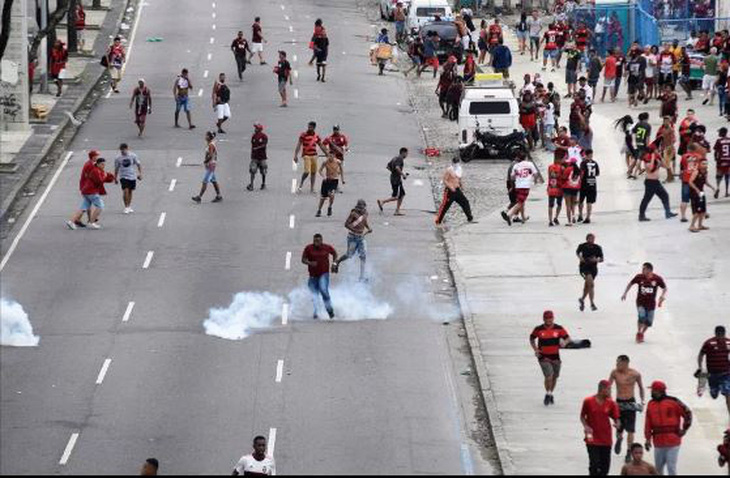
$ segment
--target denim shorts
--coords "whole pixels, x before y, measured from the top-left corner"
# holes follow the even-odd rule
[[[687,183],[683,182],[681,186],[681,202],[684,203],[690,203],[690,199],[691,199],[690,195],[691,189],[689,183]]]
[[[357,254],[360,259],[366,259],[366,244],[365,240],[363,236],[359,236],[352,234],[348,234],[347,239],[347,256],[352,257]]]
[[[713,399],[715,399],[721,394],[726,397],[730,397],[730,374],[718,375],[720,374],[710,374],[708,378],[708,383],[710,388],[710,392]]]
[[[642,306],[638,306],[637,309],[638,315],[638,319],[639,323],[646,325],[650,328],[653,324],[654,316],[654,309],[649,310]]]
[[[551,49],[553,50],[545,49],[543,51],[543,55],[544,59],[548,59],[549,58],[554,59],[557,57],[558,51],[557,49]]]
[[[217,177],[216,179],[215,171],[206,168],[204,176],[202,182],[205,183],[213,183],[217,182]]]
[[[88,211],[92,206],[99,209],[104,209],[104,202],[99,194],[92,194],[90,195],[82,195],[82,201],[80,206],[80,210]]]
[[[176,112],[178,112],[182,109],[186,112],[190,112],[191,108],[188,95],[183,97],[177,97],[176,100]]]

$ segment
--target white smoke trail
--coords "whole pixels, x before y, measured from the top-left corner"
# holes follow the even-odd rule
[[[281,314],[283,298],[277,295],[266,292],[240,292],[235,295],[230,305],[225,308],[210,308],[208,319],[203,322],[206,334],[230,340],[240,340],[249,336],[253,331],[272,327],[275,321]]]
[[[33,330],[27,315],[22,306],[18,303],[12,300],[0,299],[0,345],[6,346],[27,347],[38,346],[40,337],[33,335]]]
[[[352,321],[375,319],[386,319],[393,314],[393,307],[387,302],[377,299],[368,284],[351,281],[346,281],[329,288],[335,314],[335,320]],[[313,307],[312,297],[307,287],[303,286],[289,293],[289,301],[291,305],[294,320],[302,320],[312,317]],[[317,299],[319,316],[323,318],[327,317],[321,297]]]

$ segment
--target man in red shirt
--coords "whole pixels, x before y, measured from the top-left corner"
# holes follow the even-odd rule
[[[251,140],[251,159],[249,167],[250,178],[250,182],[246,189],[249,191],[254,191],[254,181],[256,174],[260,171],[262,179],[261,190],[266,189],[266,176],[268,168],[267,161],[267,151],[268,137],[263,131],[263,124],[257,123],[253,125],[255,130]]]
[[[488,44],[490,53],[499,43],[500,39],[503,39],[503,33],[501,25],[499,23],[499,19],[495,18],[493,24],[489,26],[488,33]]]
[[[82,167],[79,182],[79,190],[83,197],[83,191],[85,188],[92,169],[96,167],[95,164],[96,158],[100,156],[100,152],[97,150],[92,150],[88,152],[88,159]],[[89,207],[87,207],[87,201],[82,201],[82,209],[77,210],[72,217],[72,220],[65,222],[69,229],[75,230],[78,227],[83,228],[87,226],[81,220],[81,218],[86,211],[90,223],[91,221],[91,212]]]
[[[344,171],[344,160],[345,154],[349,149],[349,142],[347,137],[340,132],[340,125],[333,125],[333,134],[324,139],[323,144],[329,151],[333,155],[340,161],[340,172],[343,186],[345,184]],[[337,192],[342,192],[341,187]]]
[[[305,247],[302,254],[302,263],[308,266],[309,276],[308,287],[312,295],[314,310],[313,318],[318,319],[317,309],[318,309],[319,296],[321,296],[330,319],[334,319],[334,311],[331,300],[329,290],[330,254],[332,257],[333,261],[337,262],[338,256],[336,250],[330,245],[323,243],[323,236],[318,233],[313,236],[313,243]]]
[[[715,200],[719,197],[721,181],[724,177],[725,187],[725,197],[730,197],[730,138],[728,138],[728,130],[725,126],[718,130],[719,137],[714,146],[716,165],[716,183]]]
[[[571,341],[568,332],[561,326],[554,323],[554,314],[551,310],[546,310],[543,315],[543,325],[536,327],[532,332],[529,339],[531,345],[537,358],[545,378],[544,385],[546,392],[544,399],[544,406],[554,404],[553,394],[561,369],[561,362],[559,352],[560,348],[564,347]]]
[[[584,429],[585,441],[589,457],[589,475],[594,476],[608,476],[611,462],[611,449],[613,442],[613,436],[611,421],[613,421],[613,427],[618,428],[618,422],[620,414],[618,405],[611,397],[611,383],[607,380],[601,380],[598,385],[598,390],[597,394],[584,399],[580,415],[580,419]]]
[[[266,63],[263,58],[263,44],[266,40],[264,38],[262,33],[262,29],[260,17],[256,17],[253,25],[252,26],[252,35],[250,52],[249,61],[253,58],[254,54],[258,54],[258,57],[261,65],[265,65]]]
[[[667,395],[665,382],[655,381],[651,386],[652,399],[648,404],[645,415],[645,449],[649,452],[654,445],[655,465],[659,474],[673,476],[677,474],[677,464],[682,438],[692,425],[692,412],[683,402],[676,398]]]
[[[614,53],[612,52],[607,55],[604,66],[604,84],[601,102],[604,102],[607,90],[610,90],[610,98],[611,102],[615,102],[616,98],[616,91],[615,86],[617,70],[617,59]]]
[[[662,291],[658,301],[659,308],[663,305],[667,291],[667,287],[662,277],[653,272],[653,265],[647,261],[642,267],[642,273],[635,276],[627,285],[621,300],[625,301],[628,293],[634,284],[638,286],[636,303],[638,315],[638,330],[636,336],[636,342],[641,344],[644,340],[644,334],[653,324],[655,308],[657,307],[656,296],[660,287]]]
[[[563,170],[563,161],[562,156],[558,157],[557,150],[556,151],[553,164],[548,167],[547,175],[548,179],[547,182],[548,204],[549,226],[559,225],[559,216],[562,208],[563,196],[562,184]],[[553,213],[554,207],[557,207],[554,215]]]
[[[694,172],[698,167],[702,159],[702,149],[699,145],[691,144],[686,148],[686,152],[681,156],[680,163],[681,195],[680,212],[681,218],[681,222],[687,222],[686,213],[691,197],[691,193],[690,180]]]
[[[543,64],[542,71],[546,70],[548,58],[550,58],[552,70],[554,72],[556,68],[556,64],[558,49],[558,37],[559,33],[554,24],[550,24],[548,29],[543,36],[542,42],[544,43],[543,56]]]
[[[715,329],[715,336],[705,341],[698,355],[698,369],[695,376],[699,376],[702,372],[703,366],[703,361],[706,361],[711,397],[716,400],[721,393],[725,398],[729,415],[730,413],[730,339],[726,335],[726,328],[718,325]]]
[[[300,150],[301,150],[304,163],[303,172],[299,186],[297,191],[301,192],[304,182],[310,176],[310,192],[314,194],[314,189],[318,170],[317,157],[317,146],[327,156],[328,153],[316,131],[316,122],[310,120],[307,131],[300,134],[297,145],[295,149],[293,161],[297,164]]]

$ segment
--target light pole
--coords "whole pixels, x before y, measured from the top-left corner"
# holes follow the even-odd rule
[[[68,0],[69,8],[67,16],[67,47],[69,53],[76,53],[78,50],[78,37],[76,27],[76,20],[77,0]]]

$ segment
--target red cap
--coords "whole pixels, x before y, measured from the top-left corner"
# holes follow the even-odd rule
[[[549,310],[545,310],[543,314],[543,319],[547,319],[554,318],[554,314],[553,311]]]
[[[666,392],[667,387],[665,383],[661,381],[653,381],[651,385],[651,390],[654,391]]]
[[[263,130],[264,127],[263,126],[261,123],[254,123],[254,128],[258,130]]]
[[[92,150],[88,152],[88,155],[91,160],[92,159],[101,155],[100,151],[96,150]]]
[[[606,379],[599,381],[599,387],[604,388],[610,388],[611,384],[612,383],[608,380],[604,380]]]

